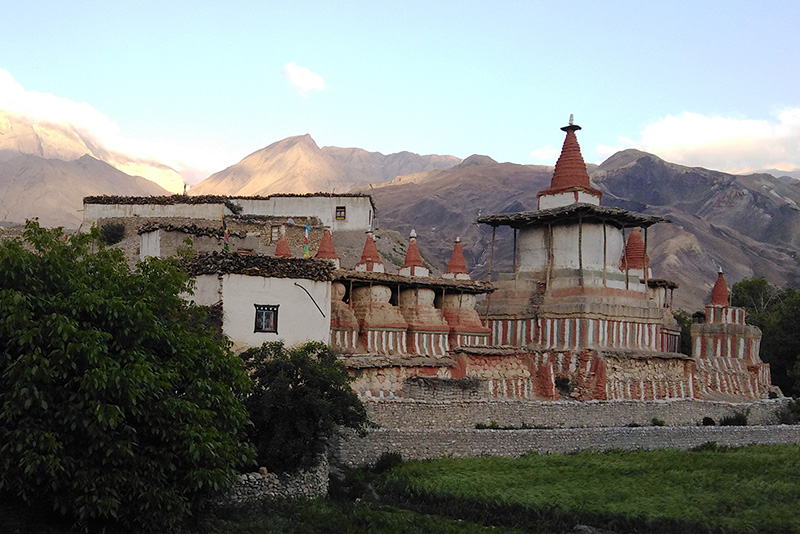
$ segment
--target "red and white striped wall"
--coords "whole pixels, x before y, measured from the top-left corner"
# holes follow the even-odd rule
[[[358,341],[358,330],[354,328],[341,328],[331,327],[331,343],[333,346],[341,351],[351,351],[355,349]]]
[[[490,339],[489,343],[494,346],[503,345],[510,345],[520,347],[524,347],[531,343],[534,339],[535,327],[535,319],[489,319],[484,321],[484,325],[490,329]]]
[[[681,380],[673,380],[648,378],[646,379],[631,379],[625,380],[609,379],[606,387],[608,400],[663,400],[692,398],[692,388],[691,379]]]
[[[702,333],[694,338],[693,355],[700,358],[732,358],[752,362],[756,361],[760,348],[760,339],[749,336],[743,336],[732,333]]]
[[[558,350],[577,350],[587,347],[600,347],[619,348],[660,351],[662,342],[661,335],[661,328],[659,324],[589,318],[540,318],[537,325],[538,329],[536,340],[540,347]]]
[[[490,333],[470,333],[460,332],[458,333],[452,333],[450,337],[450,343],[452,348],[461,347],[484,347],[489,345],[490,337]]]
[[[408,352],[406,343],[407,333],[406,329],[364,329],[363,336],[364,334],[365,345],[368,352],[386,355],[397,354],[405,354]]]
[[[745,311],[743,308],[726,306],[716,306],[710,305],[706,307],[706,323],[713,323],[740,324],[745,324]]]
[[[767,369],[760,369],[756,372],[750,372],[745,362],[741,360],[732,358],[710,358],[696,360],[695,379],[695,396],[702,397],[706,395],[722,393],[728,395],[753,399],[759,399],[762,393],[767,391],[769,383],[762,380],[769,377],[768,365],[760,363],[760,367],[767,367]]]
[[[511,378],[509,379],[488,379],[486,385],[488,395],[493,398],[504,399],[535,399],[534,390],[531,378]]]
[[[449,332],[436,332],[408,330],[407,346],[411,354],[442,357],[449,351]]]

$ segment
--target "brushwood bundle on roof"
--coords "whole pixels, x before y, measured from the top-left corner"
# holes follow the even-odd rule
[[[170,232],[181,232],[195,236],[207,236],[219,238],[224,238],[224,232],[221,226],[212,227],[193,224],[176,225],[167,223],[156,222],[153,222],[142,225],[138,230],[138,235],[159,229]],[[234,237],[243,238],[247,236],[247,231],[237,231],[229,230],[229,236]]]
[[[199,253],[184,263],[184,267],[191,276],[210,274],[238,274],[278,278],[288,278],[305,279],[317,281],[331,281],[334,268],[330,261],[307,258],[280,258],[268,256],[243,254],[226,252]]]

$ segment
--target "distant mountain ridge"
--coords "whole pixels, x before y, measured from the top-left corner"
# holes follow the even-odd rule
[[[9,160],[23,154],[36,156],[46,159],[57,159],[65,161],[72,161],[86,155],[107,163],[116,169],[132,176],[141,176],[160,185],[166,190],[176,193],[183,191],[183,179],[177,171],[157,161],[129,156],[106,148],[97,144],[94,140],[68,125],[34,121],[20,115],[0,110],[0,162]]]
[[[83,197],[87,196],[109,194],[138,196],[167,195],[167,191],[155,183],[140,177],[132,177],[101,161],[86,155],[72,161],[63,161],[59,159],[48,159],[25,154],[0,163],[0,221],[23,222],[27,219],[37,218],[43,226],[62,226],[73,229],[78,228],[82,220]]]
[[[455,165],[461,160],[451,156],[422,156],[408,152],[386,155],[375,152],[368,152],[362,149],[329,147],[320,149],[309,134],[287,138],[272,144],[249,155],[238,163],[212,175],[191,189],[190,194],[196,195],[207,194],[263,195],[279,193],[347,192],[355,186],[384,181],[395,176],[395,172],[416,172]]]
[[[653,155],[635,150],[627,150],[615,154],[599,166],[588,165],[593,185],[604,192],[602,204],[665,217],[673,223],[655,225],[649,229],[649,253],[655,276],[676,281],[680,287],[675,293],[675,306],[693,311],[701,308],[710,291],[718,269],[722,267],[731,283],[746,277],[765,276],[774,283],[800,286],[800,182],[791,186],[768,174],[741,176],[668,163]],[[492,229],[474,222],[478,215],[536,210],[536,194],[550,185],[553,167],[497,163],[489,158],[471,156],[454,168],[398,178],[373,190],[381,226],[397,230],[406,235],[413,227],[418,235],[418,244],[423,254],[441,269],[446,265],[455,236],[461,236],[467,261],[474,277],[486,278],[491,267],[493,273],[512,271],[513,234],[504,227],[496,231],[493,259],[491,253]]]

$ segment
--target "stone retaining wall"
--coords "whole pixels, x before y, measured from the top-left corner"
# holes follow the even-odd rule
[[[327,495],[328,489],[328,463],[327,458],[323,458],[317,467],[309,470],[300,470],[289,475],[278,475],[264,471],[239,475],[238,479],[225,497],[219,500],[221,505],[232,505],[257,502],[264,500],[295,498],[313,498]]]
[[[704,417],[712,417],[718,425],[723,417],[733,415],[738,412],[747,413],[749,425],[774,425],[778,423],[776,412],[791,399],[777,399],[739,403],[686,399],[666,401],[554,401],[549,402],[518,400],[473,400],[427,401],[408,399],[369,399],[364,402],[371,421],[384,428],[451,429],[474,429],[477,424],[488,425],[495,421],[499,426],[563,428],[584,427],[621,427],[629,424],[650,425],[653,418],[661,419],[667,426],[693,426],[701,423]]]
[[[650,450],[666,448],[686,449],[714,441],[719,445],[738,446],[753,444],[800,444],[800,425],[772,425],[768,426],[716,427],[701,427],[576,428],[543,430],[407,429],[378,429],[371,431],[363,438],[353,437],[338,444],[337,459],[348,466],[363,466],[374,464],[383,453],[392,452],[400,453],[404,459],[429,459],[447,456],[461,458],[488,456],[516,457],[528,453],[570,453],[582,450],[604,451],[615,450]]]

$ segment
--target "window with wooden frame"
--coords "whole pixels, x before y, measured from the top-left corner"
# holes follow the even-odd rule
[[[278,321],[278,311],[279,305],[263,305],[255,304],[255,319],[254,332],[277,333]]]

